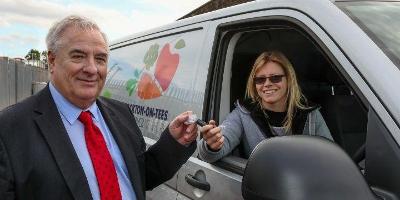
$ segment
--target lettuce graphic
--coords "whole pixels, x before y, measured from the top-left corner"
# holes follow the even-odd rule
[[[133,78],[128,80],[125,85],[126,87],[127,92],[128,90],[128,95],[131,96],[132,94],[136,89],[139,77],[140,77],[141,72],[137,69],[135,69],[134,72],[134,76]]]
[[[138,81],[135,79],[129,79],[126,83],[126,89],[128,92],[129,96],[131,96],[133,92],[134,90],[135,92],[136,86]]]
[[[153,65],[157,59],[158,55],[158,52],[159,46],[156,42],[156,44],[151,45],[147,52],[146,53],[144,57],[143,63],[144,61],[145,67],[148,71],[152,65],[153,67]]]

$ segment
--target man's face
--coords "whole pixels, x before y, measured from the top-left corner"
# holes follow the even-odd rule
[[[108,55],[106,43],[100,32],[96,30],[87,31],[83,31],[73,27],[68,27],[63,34],[61,40],[61,44],[56,52],[49,52],[49,62],[52,82],[59,92],[73,104],[83,109],[87,108],[95,101],[102,89],[106,79]]]

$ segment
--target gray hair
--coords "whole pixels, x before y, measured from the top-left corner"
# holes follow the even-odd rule
[[[108,43],[106,35],[100,29],[96,23],[87,18],[75,15],[70,15],[61,20],[57,22],[50,28],[48,33],[46,37],[46,43],[48,51],[52,51],[52,52],[56,53],[61,44],[61,38],[66,28],[71,27],[71,26],[85,31],[98,30],[101,34],[106,44],[107,50],[108,52]]]

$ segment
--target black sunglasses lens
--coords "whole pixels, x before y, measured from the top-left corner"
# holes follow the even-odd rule
[[[282,81],[282,77],[284,76],[280,75],[272,75],[274,76],[270,76],[269,78],[272,83],[278,83]]]
[[[254,79],[254,83],[257,84],[264,84],[267,78],[265,77],[255,77]]]
[[[260,84],[264,84],[265,83],[267,79],[269,79],[271,83],[278,83],[282,81],[282,77],[284,77],[284,75],[273,75],[269,77],[255,77],[254,79],[254,83],[260,85]]]

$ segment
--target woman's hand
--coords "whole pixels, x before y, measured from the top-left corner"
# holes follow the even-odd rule
[[[216,124],[217,123],[213,120],[210,120],[208,125],[203,126],[200,131],[203,136],[203,140],[207,143],[209,149],[210,149],[213,151],[217,151],[221,149],[223,145],[224,141],[224,137],[221,132],[221,127],[217,127]]]

